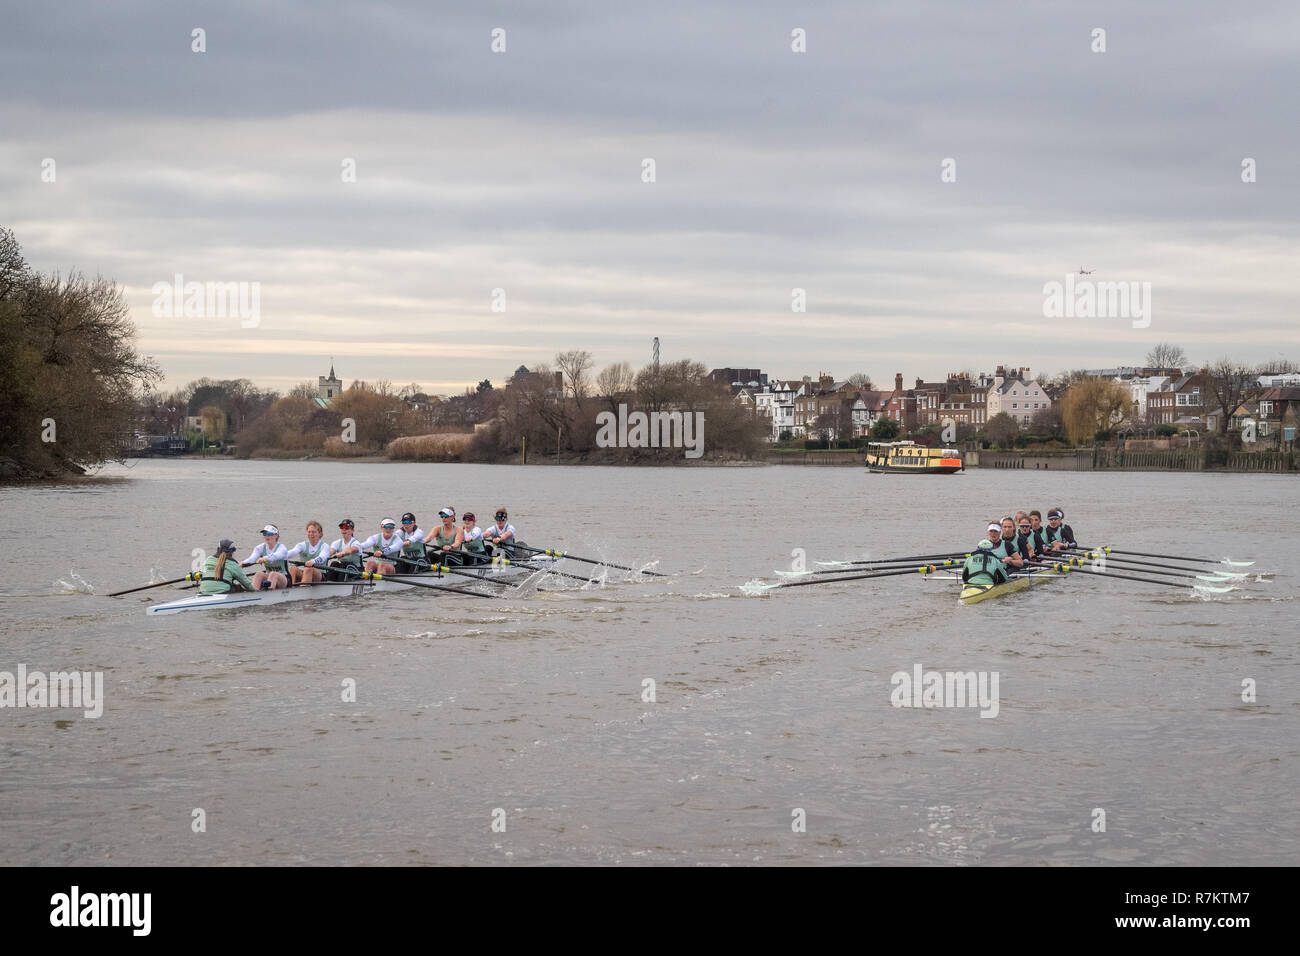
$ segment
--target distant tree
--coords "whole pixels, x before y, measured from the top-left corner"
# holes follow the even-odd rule
[[[478,383],[475,391],[480,394],[489,391],[493,389],[492,383],[489,379],[485,379]]]
[[[1226,436],[1231,417],[1244,400],[1247,392],[1255,383],[1258,375],[1253,368],[1225,357],[1206,365],[1208,372],[1207,390],[1214,401],[1223,411],[1216,422],[1216,430],[1219,435]]]
[[[1154,368],[1176,368],[1181,369],[1187,365],[1187,357],[1183,348],[1172,343],[1163,342],[1154,346],[1146,355],[1146,366]]]
[[[0,455],[15,459],[24,473],[51,474],[119,458],[133,442],[141,397],[162,377],[155,361],[134,351],[135,328],[121,290],[110,280],[100,277],[91,279],[75,272],[65,277],[29,273],[11,232],[0,230]]]
[[[900,423],[892,418],[884,417],[877,419],[873,425],[870,434],[871,439],[877,441],[890,441],[896,439],[901,430]]]
[[[227,422],[227,414],[223,409],[217,406],[208,405],[201,408],[198,417],[200,418],[202,431],[207,440],[211,442],[225,438]]]
[[[1091,442],[1097,433],[1107,431],[1130,416],[1132,403],[1128,390],[1121,384],[1111,379],[1092,378],[1077,382],[1068,389],[1061,402],[1062,422],[1072,444],[1081,445]]]
[[[1258,367],[1257,371],[1261,374],[1288,374],[1300,372],[1300,364],[1290,359],[1279,357],[1279,358],[1263,363]]]
[[[304,399],[312,401],[319,396],[319,391],[318,386],[309,381],[305,381],[297,384],[291,388],[288,394],[291,397]]]
[[[1030,427],[1032,433],[1052,439],[1063,439],[1065,434],[1060,403],[1053,403],[1047,407],[1037,410],[1031,418]]]
[[[609,405],[611,411],[617,412],[617,405],[634,386],[635,375],[628,362],[618,362],[607,366],[597,376],[595,386],[596,394]]]
[[[870,391],[874,389],[870,376],[864,372],[857,372],[850,375],[847,379],[848,383],[862,390]]]
[[[1015,419],[1006,412],[1000,412],[988,420],[984,428],[984,434],[986,439],[1000,448],[1010,448],[1021,430]]]

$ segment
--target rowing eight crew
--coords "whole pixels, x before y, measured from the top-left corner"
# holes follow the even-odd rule
[[[1063,522],[1064,512],[1059,507],[1048,511],[1048,523],[1043,527],[1040,511],[1018,512],[1014,519],[1008,516],[987,526],[988,537],[981,541],[967,559],[962,570],[963,583],[995,585],[1008,580],[1012,568],[1019,569],[1041,563],[1051,554],[1078,547],[1072,528]]]
[[[419,528],[413,513],[403,514],[401,531],[391,518],[382,519],[379,532],[360,542],[354,537],[355,523],[348,517],[339,522],[340,539],[328,544],[323,539],[323,527],[315,519],[306,524],[306,539],[288,549],[281,543],[278,528],[269,524],[261,530],[263,541],[239,564],[228,560],[236,548],[228,538],[220,541],[217,554],[207,559],[200,577],[200,594],[229,593],[236,585],[245,590],[279,589],[294,585],[309,585],[326,579],[341,581],[358,576],[363,571],[382,574],[413,573],[430,569],[430,552],[437,552],[437,562],[449,565],[484,563],[498,553],[512,560],[518,536],[505,508],[496,509],[495,523],[485,530],[477,527],[474,513],[466,512],[461,528],[456,528],[454,508],[440,510],[441,528],[430,538]],[[257,566],[251,581],[242,568]]]

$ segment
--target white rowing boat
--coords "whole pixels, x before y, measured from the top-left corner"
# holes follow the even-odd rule
[[[350,586],[344,583],[325,583],[281,589],[256,591],[234,591],[223,594],[195,595],[148,607],[145,612],[149,615],[173,614],[188,611],[212,611],[359,595],[375,592],[409,590],[418,587],[405,581],[383,578],[376,581],[359,582]],[[539,554],[524,564],[494,564],[456,568],[457,574],[439,575],[429,572],[416,576],[440,587],[457,588],[472,586],[477,582],[467,575],[472,575],[482,581],[497,583],[518,583],[536,573],[555,569],[563,563],[563,559]]]

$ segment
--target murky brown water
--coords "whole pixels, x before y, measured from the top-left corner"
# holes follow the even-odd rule
[[[0,864],[555,863],[1295,864],[1300,828],[1293,810],[1299,745],[1295,479],[1271,476],[977,472],[948,477],[879,476],[842,468],[640,469],[145,461],[98,485],[0,490],[12,558],[0,588],[0,670],[104,670],[106,704],[98,721],[71,710],[0,709]],[[614,571],[604,587],[560,586],[496,603],[421,591],[198,615],[146,618],[148,594],[112,599],[69,589],[80,580],[102,593],[189,570],[191,551],[233,536],[243,555],[269,520],[293,543],[305,519],[353,516],[361,529],[410,508],[428,525],[443,503],[485,515],[504,502],[526,541],[674,572],[670,579],[633,581]],[[907,576],[743,597],[737,585],[788,566],[797,547],[812,561],[969,548],[991,515],[1060,503],[1085,544],[1128,544],[1138,550],[1252,558],[1278,577],[1208,601],[1168,588],[1080,576],[974,607],[958,607],[952,584]],[[999,672],[1001,709],[993,720],[970,708],[907,709],[890,706],[892,673],[924,669]],[[1242,679],[1257,681],[1258,702],[1241,702]],[[343,679],[356,680],[357,703],[342,702]],[[193,809],[206,811],[207,832],[191,832]],[[1106,810],[1106,833],[1092,832],[1093,808]],[[642,702],[643,679],[656,681],[657,703]],[[806,812],[807,833],[791,832],[795,807]],[[505,833],[492,831],[494,808],[505,810]]]

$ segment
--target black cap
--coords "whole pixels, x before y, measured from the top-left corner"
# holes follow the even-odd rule
[[[355,522],[350,518],[345,518],[340,521],[339,528],[346,527],[355,529]]]
[[[416,519],[414,513],[408,512],[403,514],[401,519],[402,523],[415,523]]]
[[[235,552],[236,548],[235,544],[229,539],[222,539],[220,542],[217,550],[218,554],[223,553],[231,554]]]

